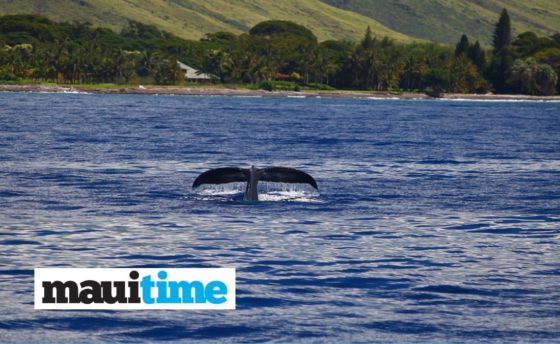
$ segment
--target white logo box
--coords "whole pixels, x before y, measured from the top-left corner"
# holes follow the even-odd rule
[[[68,310],[96,310],[106,309],[120,310],[178,309],[193,310],[233,310],[236,306],[236,273],[235,268],[103,268],[36,268],[34,279],[34,293],[35,309]],[[43,282],[52,283],[56,281],[64,282],[76,282],[79,293],[102,295],[102,289],[90,287],[92,282],[87,282],[85,286],[80,285],[83,281],[111,282],[110,292],[113,296],[117,296],[117,289],[112,282],[124,282],[124,291],[128,302],[131,295],[131,290],[129,282],[137,283],[138,295],[142,300],[138,303],[83,303],[80,297],[78,303],[53,303],[43,302],[43,296],[54,297],[58,302],[57,291],[59,286],[44,290]],[[171,303],[158,303],[158,287],[157,282],[167,282],[163,297],[168,298],[172,295],[177,295]],[[190,291],[191,301],[195,300],[200,301],[201,296],[204,302],[184,302],[182,293],[184,289]],[[147,275],[154,284],[151,288],[142,288],[142,282]],[[149,305],[143,297],[144,289],[150,289],[149,297],[155,300]],[[70,301],[70,291],[73,287],[63,288],[65,297]],[[138,271],[138,278],[134,279],[129,276],[132,271]],[[163,270],[167,275],[165,279],[161,279],[158,275]],[[221,302],[211,302],[219,299]],[[177,288],[178,285],[186,288]],[[226,287],[228,292],[223,293]],[[175,283],[174,288],[170,285]],[[92,289],[96,289],[95,293]],[[201,290],[205,291],[201,294]]]

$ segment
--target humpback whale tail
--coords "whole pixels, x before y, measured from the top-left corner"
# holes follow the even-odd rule
[[[257,187],[258,181],[262,181],[286,183],[303,183],[311,185],[313,188],[318,189],[317,184],[313,177],[306,173],[296,169],[284,167],[271,167],[258,169],[253,166],[249,169],[237,168],[230,167],[213,169],[205,172],[198,176],[193,183],[192,188],[196,188],[204,184],[222,184],[236,182],[247,182],[244,198],[246,200],[254,201],[258,200],[258,196]]]

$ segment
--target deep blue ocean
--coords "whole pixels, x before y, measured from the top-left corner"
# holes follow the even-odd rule
[[[180,96],[0,93],[0,342],[153,342],[158,340],[196,342],[560,342],[560,102],[502,102],[299,98],[198,97]],[[229,311],[40,311],[33,308],[33,267],[232,267],[237,269],[237,309]],[[191,190],[192,180],[207,169],[226,166],[253,166],[289,166],[308,172],[318,181],[319,193],[305,186],[261,183],[261,202],[241,201],[242,184]]]

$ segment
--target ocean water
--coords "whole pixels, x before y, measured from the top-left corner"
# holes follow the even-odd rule
[[[0,93],[0,342],[137,342],[158,340],[196,342],[481,342],[560,342],[560,103],[435,101],[356,99],[205,97],[180,96]],[[33,309],[33,267],[233,267],[237,269],[237,309],[233,311],[42,311]],[[241,185],[190,189],[196,175],[212,167],[293,166],[316,177],[319,193],[308,187],[267,183],[261,185],[261,203],[240,201]]]

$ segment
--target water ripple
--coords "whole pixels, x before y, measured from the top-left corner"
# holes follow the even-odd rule
[[[560,104],[409,101],[372,101],[356,99],[307,99],[266,98],[0,93],[0,330],[1,342],[138,342],[166,340],[176,342],[481,342],[559,342],[560,263],[557,252],[560,241]],[[33,310],[33,269],[37,267],[235,267],[237,271],[237,310],[225,312],[132,311],[128,312],[54,312]],[[206,169],[224,166],[246,166],[287,165],[305,170],[317,179],[319,192],[302,187],[262,182],[260,203],[242,202],[243,183],[190,190],[193,179]]]

